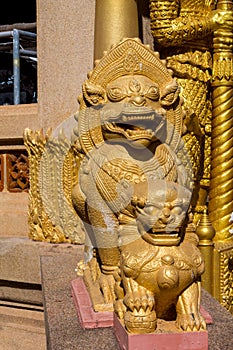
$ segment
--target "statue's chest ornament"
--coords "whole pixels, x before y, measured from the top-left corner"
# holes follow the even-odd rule
[[[148,250],[139,255],[139,254],[135,255],[129,252],[125,252],[122,256],[124,269],[124,273],[127,277],[135,279],[139,279],[146,275],[157,275],[158,284],[160,288],[168,288],[173,287],[178,284],[180,277],[184,274],[188,274],[191,280],[196,278],[199,271],[198,270],[203,264],[203,260],[200,255],[197,251],[193,251],[192,247],[190,245],[190,257],[184,254],[181,248],[178,253],[173,253],[172,249],[166,251],[162,249],[162,251],[157,248],[159,247],[154,247],[154,249],[149,248]]]
[[[158,151],[149,160],[145,161],[140,161],[134,158],[129,157],[125,158],[117,158],[107,161],[102,164],[101,169],[117,182],[124,180],[136,184],[150,180],[162,179],[166,178],[169,173],[173,171],[174,181],[176,180],[176,175],[173,170],[174,166],[174,161],[168,151],[165,145],[161,145]]]

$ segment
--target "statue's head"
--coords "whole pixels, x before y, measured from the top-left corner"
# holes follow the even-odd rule
[[[134,197],[131,204],[135,206],[136,218],[139,232],[144,240],[153,245],[178,245],[182,237],[182,228],[187,217],[187,212],[190,204],[191,192],[187,188],[176,183],[163,180],[157,180],[153,187],[152,191],[148,192],[148,197],[143,204],[141,197],[138,199]]]
[[[172,78],[171,73],[160,59],[158,54],[152,51],[149,47],[142,44],[139,39],[125,39],[104,54],[103,58],[95,62],[95,68],[88,74],[88,79],[84,82],[79,100],[81,110],[85,109],[89,107],[100,109],[100,128],[103,140],[108,139],[123,138],[128,140],[134,147],[142,146],[146,147],[151,143],[157,141],[164,142],[170,145],[171,148],[176,149],[178,145],[182,131],[183,120],[183,113],[180,105],[179,90],[176,80]],[[86,119],[86,114],[81,114],[80,118]],[[82,120],[83,126],[86,120]]]

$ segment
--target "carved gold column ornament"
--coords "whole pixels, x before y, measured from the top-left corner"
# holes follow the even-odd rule
[[[180,86],[186,112],[186,122],[187,132],[184,136],[186,146],[191,158],[194,172],[196,176],[195,187],[192,201],[195,223],[199,222],[204,211],[207,207],[207,201],[209,190],[209,216],[216,231],[215,241],[231,240],[229,216],[233,210],[233,181],[232,176],[233,154],[233,123],[232,118],[233,114],[232,83],[232,56],[233,24],[232,0],[219,2],[217,7],[215,1],[196,0],[192,1],[186,0],[150,0],[151,31],[155,39],[155,48],[159,50],[162,58],[166,58],[168,67],[172,68]],[[226,271],[227,261],[222,265],[222,255],[232,246],[229,244],[223,248],[224,244],[218,245],[214,244],[214,261],[212,274],[213,278],[214,294],[221,302],[224,298],[228,301],[223,304],[228,305],[232,289],[229,284],[229,275],[222,271]],[[224,289],[220,287],[220,283],[230,287]],[[214,46],[213,65],[212,64],[212,46]],[[210,258],[206,253],[207,267]],[[213,122],[212,119],[212,102],[213,104]],[[211,137],[212,139],[212,155],[211,152]],[[212,280],[210,275],[207,280]]]
[[[53,130],[49,129],[45,136],[42,131],[33,131],[27,128],[24,132],[24,144],[28,153],[30,180],[28,221],[29,225],[29,236],[32,240],[39,241],[44,241],[54,243],[60,243],[65,242],[82,244],[84,240],[84,234],[80,220],[77,220],[71,201],[71,189],[75,182],[77,177],[76,164],[74,149],[71,147],[70,142],[62,132],[56,139],[51,134]]]
[[[217,29],[223,30],[225,26],[226,14],[219,9],[215,10],[214,1],[196,0],[192,1],[186,0],[150,0],[151,31],[155,39],[155,49],[161,53],[161,58],[167,58],[167,67],[172,68],[181,88],[181,94],[184,99],[184,106],[186,110],[186,120],[187,132],[184,138],[193,163],[193,167],[196,177],[196,186],[193,197],[194,217],[196,223],[200,219],[201,215],[206,207],[210,181],[211,134],[212,103],[211,94],[212,54],[212,34]],[[225,40],[223,35],[220,41]],[[231,21],[229,17],[227,21]]]
[[[210,219],[216,231],[216,235],[214,241],[214,260],[213,269],[214,273],[213,294],[221,303],[225,307],[231,312],[233,312],[233,270],[232,266],[233,256],[233,246],[232,223],[231,215],[233,211],[233,4],[232,0],[226,0],[222,1],[218,1],[217,9],[222,16],[221,22],[216,15],[216,19],[217,29],[214,33],[213,46],[213,74],[212,78],[213,96],[212,142],[211,179],[209,201],[209,213]]]
[[[137,0],[96,0],[95,28],[95,38],[94,55],[94,59],[100,59],[102,56],[104,51],[108,50],[112,45],[116,44],[121,40],[126,37],[139,37],[138,28],[138,21]]]
[[[199,238],[199,248],[204,258],[205,262],[205,271],[203,275],[202,276],[202,287],[210,293],[212,294],[213,290],[213,245],[214,247],[213,239],[215,235],[215,230],[210,221],[206,209],[203,214],[197,227],[196,232]]]
[[[213,97],[212,141],[211,179],[209,207],[209,213],[210,219],[215,228],[216,232],[215,241],[221,241],[232,238],[230,231],[231,226],[230,217],[233,210],[233,51],[233,0],[218,1],[217,9],[222,12],[225,25],[214,32],[213,49],[214,49],[213,58],[213,73],[212,77]]]
[[[215,242],[214,253],[214,264],[213,268],[214,274],[213,293],[214,297],[218,299],[223,306],[233,314],[233,240],[228,241],[220,242],[222,241]]]

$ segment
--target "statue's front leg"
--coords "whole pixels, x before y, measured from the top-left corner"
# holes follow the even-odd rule
[[[119,268],[119,262],[120,254],[118,246],[118,227],[119,225],[116,217],[109,209],[104,201],[98,203],[97,209],[91,205],[87,206],[88,218],[90,223],[87,227],[94,238],[91,243],[94,242],[93,252],[94,252],[93,256],[85,265],[83,275],[85,283],[89,291],[95,311],[108,311],[113,310],[113,304],[116,298],[115,289],[115,281],[114,274]],[[88,203],[96,203],[95,198],[90,197]]]
[[[206,325],[205,321],[200,313],[200,282],[194,282],[186,289],[183,292],[179,297],[176,307],[177,314],[176,323],[177,327],[185,331],[198,331],[206,329]]]
[[[124,296],[123,302],[126,308],[126,311],[124,315],[124,320],[126,329],[131,333],[150,333],[155,331],[156,327],[156,323],[155,300],[153,294],[145,288],[139,285],[136,281],[131,278],[123,277],[123,281],[125,293],[125,298]]]

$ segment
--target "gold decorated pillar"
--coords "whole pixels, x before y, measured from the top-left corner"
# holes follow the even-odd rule
[[[103,56],[103,52],[109,49],[113,44],[117,44],[121,40],[126,37],[134,38],[139,36],[138,23],[138,17],[137,4],[136,0],[96,0],[95,28],[95,39],[94,56],[94,60],[99,59]]]
[[[198,224],[196,232],[199,238],[199,248],[204,258],[205,262],[205,271],[203,275],[202,276],[202,287],[210,293],[212,294],[213,292],[213,244],[214,246],[213,240],[215,233],[215,231],[210,221],[206,210],[204,210],[204,212],[201,217],[199,224]]]
[[[229,230],[231,226],[230,217],[233,210],[233,178],[232,174],[233,164],[233,75],[232,30],[221,29],[214,33],[213,76],[212,75],[213,98],[212,138],[211,176],[210,198],[209,205],[209,213],[210,219],[216,231],[215,241],[222,241],[229,238],[231,235]],[[233,4],[232,0],[218,1],[218,9],[224,11],[233,10]]]
[[[225,28],[214,32],[213,50],[213,74],[212,78],[213,96],[212,140],[211,178],[209,200],[209,217],[216,231],[214,242],[214,254],[213,269],[214,273],[213,294],[229,311],[233,312],[233,284],[232,286],[233,272],[232,264],[233,258],[233,236],[230,231],[232,227],[231,214],[233,211],[233,51],[233,35],[232,28]],[[233,4],[233,0],[219,0],[216,8],[232,17]]]

